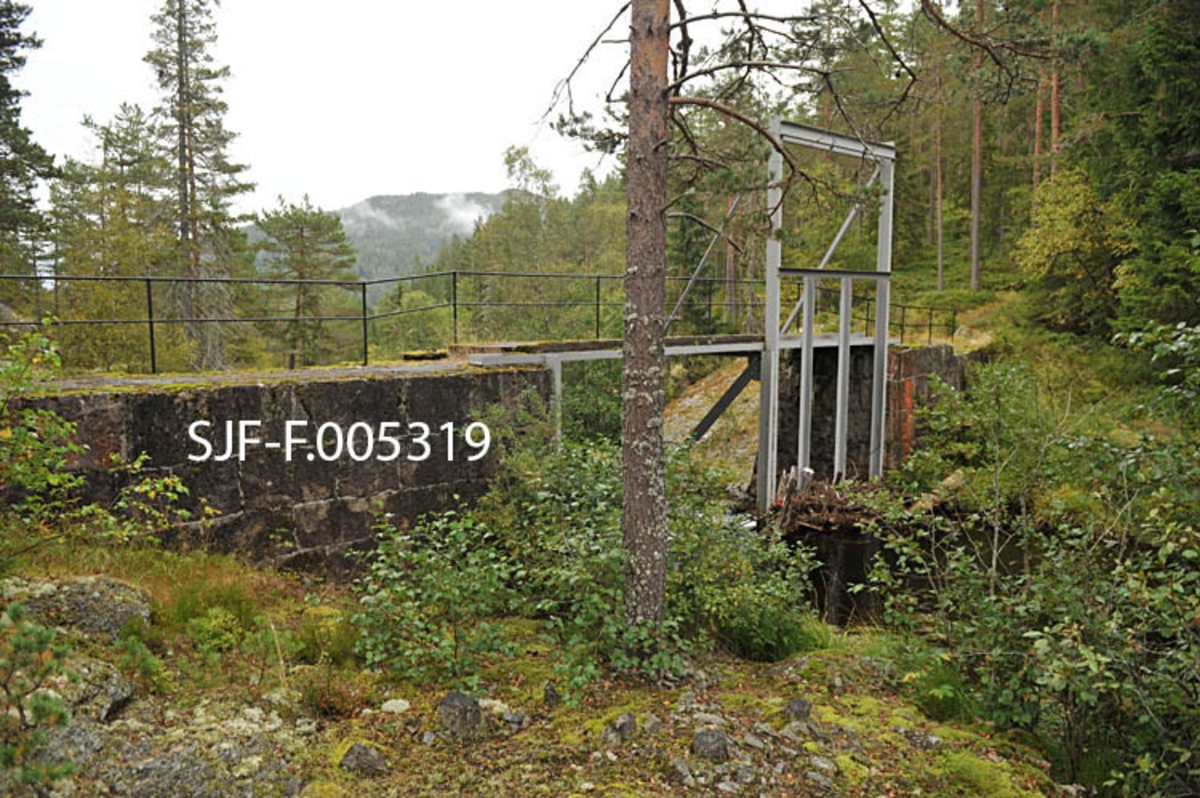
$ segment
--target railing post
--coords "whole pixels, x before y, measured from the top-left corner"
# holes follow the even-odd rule
[[[369,356],[368,306],[367,293],[367,285],[365,281],[360,281],[361,308],[362,346],[362,358],[364,367],[368,366]]]
[[[903,344],[906,327],[905,319],[906,313],[906,305],[900,305],[900,343]]]
[[[957,311],[956,307],[951,310],[950,340],[953,342],[956,331],[956,317]]]
[[[930,306],[928,314],[928,327],[927,346],[932,345],[933,328],[934,324],[933,317],[933,308]]]
[[[152,374],[156,374],[156,350],[155,333],[154,316],[152,294],[152,282],[148,277],[145,281],[149,342],[150,368]]]
[[[598,341],[601,337],[601,277],[597,276],[595,280],[595,337]]]
[[[452,303],[453,325],[453,343],[458,344],[458,270],[452,270],[451,274],[452,278]]]

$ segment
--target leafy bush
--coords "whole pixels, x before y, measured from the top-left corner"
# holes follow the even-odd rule
[[[360,649],[369,663],[403,677],[472,679],[484,657],[505,651],[494,616],[515,612],[543,621],[560,654],[557,672],[575,690],[601,677],[603,667],[646,673],[678,671],[687,653],[718,643],[751,659],[777,659],[816,644],[804,585],[811,562],[805,553],[791,550],[774,530],[760,532],[724,505],[717,475],[692,463],[684,451],[670,458],[669,477],[667,618],[657,630],[631,629],[624,619],[625,554],[620,524],[622,482],[618,449],[602,442],[546,447],[537,431],[508,450],[492,490],[470,516],[455,512],[427,518],[407,532],[383,523],[379,546],[362,581],[361,611],[354,619],[361,632]]]
[[[71,458],[85,450],[73,441],[75,427],[50,411],[24,405],[23,400],[40,384],[54,377],[62,366],[57,351],[48,338],[38,332],[21,336],[0,358],[0,488],[13,502],[13,509],[30,528],[37,529],[69,508],[72,492],[82,484],[82,479],[68,470]]]
[[[492,617],[508,610],[512,604],[509,581],[522,575],[505,553],[495,546],[493,532],[470,517],[453,512],[427,516],[413,530],[399,530],[385,520],[379,525],[378,547],[370,556],[367,572],[360,582],[362,611],[353,617],[360,630],[359,648],[368,665],[384,669],[401,678],[451,678],[472,681],[479,657],[502,650],[503,646]]]
[[[933,516],[910,510],[901,495],[884,506],[873,531],[884,540],[888,557],[878,560],[872,579],[883,594],[888,622],[935,634],[954,657],[940,675],[925,667],[918,678],[952,704],[934,711],[953,711],[973,705],[959,691],[978,691],[976,706],[1000,724],[1030,729],[1048,738],[1067,776],[1141,793],[1183,794],[1198,777],[1191,756],[1197,747],[1200,638],[1200,542],[1193,513],[1200,496],[1200,467],[1189,437],[1159,438],[1126,430],[1085,429],[1080,417],[1056,407],[1033,373],[997,365],[983,371],[968,394],[936,405],[925,450],[902,475],[927,488],[933,474],[955,470],[956,480],[940,485],[954,515]]]
[[[71,764],[49,764],[38,761],[36,754],[46,740],[48,729],[65,726],[70,720],[69,712],[61,698],[46,688],[48,680],[64,673],[69,647],[57,642],[53,630],[26,620],[24,607],[10,603],[2,612],[4,623],[0,630],[0,767],[23,784],[44,786],[73,772]]]
[[[23,528],[15,553],[26,550],[51,539],[70,538],[118,543],[157,542],[156,534],[182,521],[190,520],[189,512],[175,506],[189,492],[177,475],[149,476],[142,474],[147,459],[144,453],[128,463],[113,455],[112,470],[122,487],[112,505],[80,504],[77,493],[85,480],[71,470],[71,464],[86,449],[74,441],[75,426],[49,410],[30,406],[26,399],[55,378],[62,366],[54,344],[41,333],[29,333],[14,342],[0,358],[0,494],[9,500],[0,511],[0,524],[7,514]]]

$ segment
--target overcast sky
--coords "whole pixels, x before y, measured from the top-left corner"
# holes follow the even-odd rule
[[[573,194],[581,168],[597,166],[597,158],[538,123],[555,87],[619,7],[617,0],[461,0],[455,3],[365,0],[226,0],[217,11],[217,62],[233,69],[225,85],[228,129],[238,134],[231,155],[248,166],[257,191],[239,201],[238,211],[251,212],[275,205],[277,195],[296,202],[305,193],[326,210],[347,206],[373,195],[430,192],[498,191],[507,185],[502,155],[509,145],[529,145],[538,164],[553,169],[563,190]],[[23,120],[43,147],[55,154],[91,159],[96,151],[79,123],[85,114],[106,123],[124,100],[150,109],[159,102],[150,67],[141,60],[151,45],[151,17],[163,0],[26,0],[34,9],[22,30],[36,32],[45,42],[14,81],[31,95],[23,101]],[[626,56],[622,45],[610,45],[587,71],[578,98],[594,98],[606,88]],[[622,23],[615,31],[623,39],[628,27]]]

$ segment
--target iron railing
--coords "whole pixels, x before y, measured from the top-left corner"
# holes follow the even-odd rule
[[[552,323],[571,326],[571,337],[620,337],[621,313],[605,314],[606,309],[623,309],[623,274],[587,274],[453,270],[365,280],[309,280],[261,277],[192,277],[75,275],[0,275],[0,283],[23,282],[32,293],[38,319],[0,321],[0,328],[37,326],[50,330],[96,325],[121,325],[144,328],[149,373],[159,372],[158,330],[186,324],[311,324],[332,322],[356,325],[362,366],[370,365],[373,328],[386,319],[447,310],[445,343],[458,344],[486,327],[491,341],[506,333],[528,338],[530,315],[498,321],[488,313],[505,309],[554,310],[555,315],[540,319],[548,329]],[[163,290],[187,284],[253,288],[286,287],[339,288],[356,294],[356,313],[324,315],[227,314],[191,318],[160,312],[165,304]],[[763,281],[717,277],[667,276],[668,292],[678,299],[690,282],[693,287],[677,310],[676,323],[702,321],[711,329],[761,318]],[[91,284],[141,286],[140,317],[79,318],[65,314],[61,294],[74,284],[83,287]],[[943,327],[952,340],[956,318],[953,309],[892,304],[892,327],[903,341],[911,329],[918,326],[932,342],[935,328]],[[415,307],[371,308],[367,294],[377,288],[421,289],[430,301]],[[865,299],[855,304],[853,318],[871,329],[872,302]],[[563,314],[573,309],[590,311],[565,320]],[[525,329],[509,331],[516,321]],[[132,297],[125,295],[127,308]]]

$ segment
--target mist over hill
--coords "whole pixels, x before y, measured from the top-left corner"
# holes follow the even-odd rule
[[[472,233],[476,221],[487,218],[501,208],[505,195],[501,193],[455,193],[441,194],[416,193],[404,195],[376,196],[335,212],[340,218],[348,238],[357,252],[356,272],[365,279],[401,276],[412,272],[419,262],[429,263],[435,257],[441,244],[456,235],[465,237]]]

